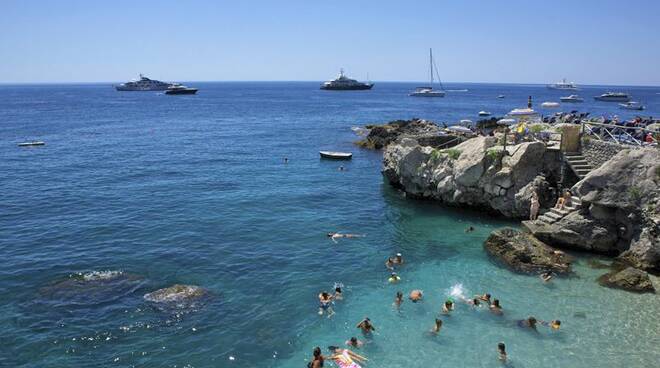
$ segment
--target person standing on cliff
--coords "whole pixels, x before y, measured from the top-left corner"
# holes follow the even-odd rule
[[[531,201],[530,208],[530,220],[535,220],[537,219],[540,206],[538,196],[536,192],[537,191],[534,191],[531,196],[530,203]]]

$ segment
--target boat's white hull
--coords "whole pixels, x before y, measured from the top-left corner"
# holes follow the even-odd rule
[[[410,96],[417,97],[445,97],[445,92],[434,91],[432,92],[413,92],[409,94]]]
[[[631,110],[635,110],[640,111],[645,109],[646,108],[642,105],[634,105],[622,104],[618,104],[620,105],[622,109]]]
[[[579,103],[584,102],[584,99],[581,98],[577,99],[570,99],[560,98],[561,103],[562,102],[569,103]]]
[[[348,152],[323,151],[319,151],[321,158],[340,160],[348,160],[352,158],[352,153]]]

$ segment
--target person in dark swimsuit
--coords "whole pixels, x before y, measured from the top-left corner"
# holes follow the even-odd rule
[[[321,368],[324,366],[324,362],[325,358],[321,353],[321,351],[320,347],[315,347],[313,351],[313,355],[312,359],[307,365],[308,368]]]

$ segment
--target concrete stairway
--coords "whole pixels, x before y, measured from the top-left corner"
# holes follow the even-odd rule
[[[584,178],[593,168],[582,154],[578,152],[567,152],[563,154],[565,160],[576,175],[580,180]]]
[[[551,224],[559,220],[568,214],[579,209],[582,205],[580,197],[572,196],[570,206],[564,206],[564,209],[561,210],[556,208],[553,208],[546,212],[542,215],[538,217],[537,221],[542,222],[547,224]]]

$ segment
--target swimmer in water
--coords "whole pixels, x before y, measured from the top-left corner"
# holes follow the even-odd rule
[[[348,349],[342,349],[338,347],[334,346],[329,346],[328,348],[332,354],[330,357],[335,363],[338,367],[355,368],[360,368],[360,365],[357,363],[363,364],[369,360],[365,357],[355,353]]]
[[[531,316],[524,320],[519,320],[517,323],[519,327],[524,328],[529,328],[535,331],[537,331],[536,327],[537,321],[535,317]]]
[[[400,277],[394,272],[392,272],[391,275],[388,280],[389,283],[396,283],[400,281]]]
[[[409,297],[410,300],[415,303],[422,300],[423,296],[423,292],[420,290],[414,290],[410,292]]]
[[[505,344],[503,342],[499,342],[501,343],[498,343],[498,359],[502,362],[506,362],[507,360],[507,356]]]
[[[561,326],[561,321],[559,320],[553,320],[549,322],[545,321],[539,321],[540,324],[544,326],[549,327],[553,330],[559,330]]]
[[[434,327],[432,328],[431,333],[436,334],[438,334],[440,331],[442,327],[443,321],[439,319],[436,318],[435,321]]]
[[[284,163],[287,164],[288,162],[288,158],[286,157],[284,157]]]
[[[336,286],[338,287],[335,287],[335,292],[333,296],[331,297],[335,300],[343,300],[343,296],[341,287],[340,286]]]
[[[474,298],[471,300],[466,300],[466,302],[468,305],[472,305],[474,307],[479,307],[480,305],[480,300],[478,298]]]
[[[398,291],[395,298],[393,305],[397,308],[399,308],[403,302],[403,295],[401,291]]]
[[[342,166],[339,166],[338,170],[340,171],[344,171],[346,169]]]
[[[350,339],[345,342],[346,345],[355,348],[359,348],[363,346],[363,342],[359,340],[355,337],[351,337]]]
[[[476,229],[472,226],[469,226],[469,227],[465,229],[465,233],[471,232],[475,230]]]
[[[454,304],[452,300],[448,299],[443,305],[441,314],[448,315],[454,310]]]
[[[324,364],[325,357],[321,354],[321,350],[320,347],[316,347],[313,351],[313,356],[312,361],[308,362],[307,367],[310,368],[322,368]]]
[[[335,243],[337,243],[337,239],[344,238],[355,238],[362,237],[365,235],[355,234],[344,234],[336,232],[329,232],[331,233],[327,233],[327,236],[331,238],[331,240]]]
[[[489,308],[492,313],[499,315],[503,314],[502,308],[498,299],[495,299]]]
[[[386,268],[390,270],[394,270],[394,262],[392,258],[390,257],[389,256],[385,263]]]
[[[395,265],[402,265],[404,262],[403,258],[401,253],[397,253],[393,261]]]
[[[318,296],[319,300],[319,309],[318,314],[322,316],[324,312],[328,313],[329,318],[332,314],[333,316],[334,312],[331,307],[332,297],[329,293],[325,292],[321,292]]]
[[[549,271],[545,272],[540,275],[541,280],[545,283],[549,282],[553,277],[552,273]]]
[[[361,329],[364,335],[372,333],[371,332],[376,330],[368,316],[364,318],[361,322],[356,325],[356,327]]]
[[[489,304],[491,303],[491,294],[487,293],[483,295],[475,295],[478,299],[485,302]]]

